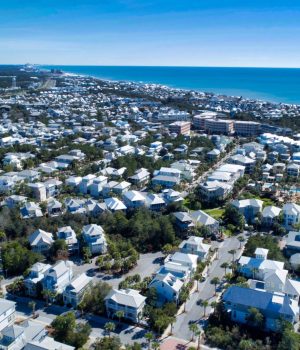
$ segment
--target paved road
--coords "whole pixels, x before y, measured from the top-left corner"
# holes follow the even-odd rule
[[[179,315],[174,325],[173,332],[174,336],[186,340],[190,340],[191,334],[189,328],[189,324],[196,321],[202,328],[203,324],[201,318],[204,312],[203,307],[197,304],[198,299],[206,300],[210,303],[215,300],[214,291],[214,286],[209,282],[215,277],[219,277],[220,281],[224,276],[224,270],[221,266],[223,262],[232,262],[232,255],[228,253],[229,250],[236,249],[237,253],[235,259],[239,258],[241,254],[241,250],[239,249],[240,243],[236,237],[230,237],[220,244],[218,254],[219,258],[212,263],[208,271],[208,276],[205,282],[201,283],[199,287],[199,292],[194,292],[190,297],[186,305],[186,312]],[[208,315],[212,308],[207,307],[206,314]],[[223,288],[219,285],[219,291]]]
[[[120,323],[116,322],[117,330],[111,334],[119,336],[123,344],[132,344],[135,342],[141,343],[145,348],[147,344],[144,336],[147,330],[124,323]],[[37,322],[45,326],[50,325],[57,316],[70,311],[68,308],[56,305],[45,307],[45,303],[41,301],[37,301],[36,308],[36,312],[39,316],[34,320]],[[100,338],[106,335],[104,328],[105,323],[112,321],[104,317],[89,315],[85,315],[82,317],[77,318],[77,322],[89,322],[92,328],[90,339],[90,343],[93,343],[98,338]],[[16,317],[19,319],[26,319],[32,316],[31,308],[28,306],[29,298],[17,298],[16,313]]]

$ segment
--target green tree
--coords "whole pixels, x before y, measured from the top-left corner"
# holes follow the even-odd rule
[[[79,307],[82,311],[96,314],[100,315],[104,313],[105,311],[105,304],[104,300],[106,296],[107,296],[111,289],[111,287],[108,283],[101,281],[100,281],[95,284],[87,289],[80,303]]]
[[[115,327],[116,328],[114,323],[112,322],[107,322],[106,324],[105,322],[104,328],[105,330],[108,334],[109,338],[111,337],[111,333],[115,331]]]
[[[202,306],[204,310],[203,313],[203,317],[207,316],[206,315],[206,310],[209,305],[209,302],[206,300],[202,300],[200,305]]]
[[[227,262],[225,262],[221,264],[221,268],[224,268],[225,271],[224,272],[226,276],[226,272],[229,267],[229,263]]]
[[[120,323],[122,318],[123,318],[125,314],[123,310],[118,310],[115,314],[115,315],[118,319],[119,323]]]
[[[189,330],[192,332],[191,341],[194,341],[195,333],[197,332],[198,328],[197,324],[196,323],[192,323],[190,324],[189,325]]]
[[[249,314],[248,314],[247,318],[247,322],[251,325],[257,327],[263,327],[264,320],[264,316],[262,314],[257,308],[252,307],[248,309]]]
[[[236,250],[234,249],[230,250],[227,252],[232,255],[232,262],[236,261],[235,260],[235,258]]]
[[[238,236],[238,239],[240,244],[239,249],[243,248],[242,247],[242,243],[245,242],[245,238],[242,236]]]
[[[34,301],[30,301],[28,304],[29,308],[30,307],[32,311],[32,315],[34,318],[35,314],[35,310],[36,304]]]
[[[213,277],[210,283],[214,285],[215,289],[215,296],[217,291],[217,286],[220,282],[220,279],[218,277],[214,277],[214,279]]]
[[[149,332],[148,331],[145,335],[145,338],[148,342],[148,349],[152,348],[151,347],[151,343],[154,338],[154,337],[153,333]]]
[[[70,312],[63,315],[57,316],[55,320],[51,323],[54,330],[54,339],[58,341],[75,347],[76,348],[80,348],[88,341],[91,330],[91,327],[87,324],[80,323],[76,323],[76,318],[74,313]]]
[[[122,345],[119,337],[114,336],[112,337],[104,337],[100,339],[95,340],[97,341],[93,344],[93,349],[96,350],[120,350]],[[139,348],[133,348],[133,347],[129,349],[132,350],[139,350]]]

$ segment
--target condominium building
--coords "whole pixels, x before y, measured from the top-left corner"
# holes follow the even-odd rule
[[[175,133],[178,135],[189,135],[190,133],[190,131],[191,123],[187,121],[179,121],[172,123],[169,125],[169,129],[170,133]]]
[[[236,134],[240,136],[257,136],[260,132],[261,128],[261,124],[257,122],[247,121],[235,121],[234,124],[234,129]]]
[[[215,134],[225,134],[229,135],[234,133],[234,123],[232,120],[222,119],[206,119],[204,124],[204,128],[207,132]]]

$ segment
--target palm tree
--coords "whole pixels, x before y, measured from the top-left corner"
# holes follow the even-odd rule
[[[145,337],[148,342],[148,349],[150,350],[151,345],[151,341],[155,338],[154,337],[153,333],[149,332],[148,331],[145,335]]]
[[[227,252],[232,255],[232,262],[234,262],[235,258],[236,250],[234,249],[230,250]]]
[[[198,338],[198,341],[197,350],[200,350],[201,337],[202,333],[200,329],[198,329],[195,334]]]
[[[242,243],[245,242],[245,238],[243,236],[239,236],[238,239],[240,243],[239,249],[243,248],[242,247]]]
[[[225,272],[225,276],[226,274],[226,272],[229,267],[229,263],[227,262],[225,262],[221,264],[221,268],[224,268]]]
[[[212,283],[215,287],[215,296],[216,294],[216,290],[217,292],[216,287],[217,289],[217,284],[221,283],[220,282],[220,279],[218,277],[214,277],[211,281],[211,285]]]
[[[56,293],[50,290],[46,289],[42,291],[42,293],[46,300],[46,304],[48,307],[49,301],[50,301],[55,298],[56,294]]]
[[[210,305],[213,310],[214,310],[213,313],[215,313],[215,311],[218,305],[218,302],[216,301],[212,301]]]
[[[192,323],[189,325],[189,329],[192,333],[192,335],[191,340],[194,341],[194,336],[197,331],[198,331],[198,327],[196,323]]]
[[[108,322],[106,323],[105,323],[104,327],[105,331],[108,333],[109,339],[111,336],[111,331],[112,333],[115,329],[115,324],[112,322]]]
[[[170,321],[171,329],[170,333],[172,336],[173,330],[173,325],[176,321],[176,317],[174,316],[172,317],[170,317]]]
[[[197,272],[194,276],[194,278],[197,284],[197,292],[199,292],[199,280],[200,282],[202,278],[202,274],[198,273]]]
[[[28,304],[28,305],[32,310],[32,315],[34,318],[35,314],[35,310],[36,304],[34,301],[30,301]]]
[[[158,350],[160,345],[158,341],[154,341],[152,344],[152,349],[154,350]]]
[[[203,316],[204,318],[206,315],[206,309],[209,305],[209,302],[207,300],[203,300],[201,304],[201,305],[203,308],[204,309]]]
[[[118,310],[115,314],[118,319],[118,320],[120,324],[121,320],[125,315],[124,311],[122,310]]]

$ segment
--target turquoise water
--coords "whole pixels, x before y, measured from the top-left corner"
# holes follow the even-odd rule
[[[153,67],[131,66],[44,66],[44,68],[58,68],[66,72],[87,75],[109,80],[133,81],[138,82],[161,84],[176,88],[191,89],[200,91],[211,92],[228,95],[259,99],[275,102],[280,102],[294,104],[300,104],[300,69],[270,68],[236,68],[202,67]]]

